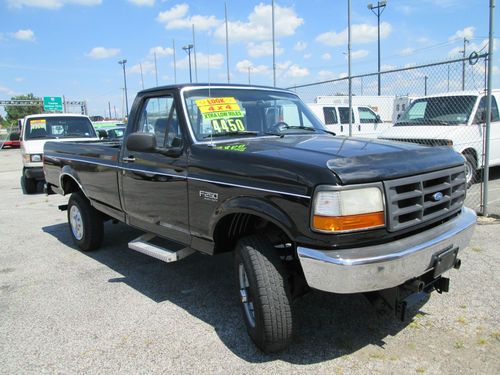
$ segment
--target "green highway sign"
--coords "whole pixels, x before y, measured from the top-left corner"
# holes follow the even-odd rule
[[[44,97],[43,100],[44,111],[52,111],[56,112],[58,111],[62,112],[63,110],[63,102],[61,97]]]

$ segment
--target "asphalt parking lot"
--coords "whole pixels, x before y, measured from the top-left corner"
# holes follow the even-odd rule
[[[478,226],[469,248],[461,253],[462,269],[448,272],[451,279],[450,294],[434,295],[409,322],[401,323],[388,316],[376,314],[372,306],[360,295],[333,295],[312,291],[296,302],[296,329],[294,341],[286,352],[266,356],[255,348],[246,334],[236,297],[231,254],[209,257],[196,254],[177,263],[167,264],[128,249],[127,242],[138,236],[139,232],[124,225],[107,223],[103,248],[95,252],[82,253],[72,244],[66,221],[66,212],[60,212],[56,206],[67,202],[67,197],[23,194],[20,183],[21,163],[19,150],[1,150],[0,155],[0,266],[0,374],[101,373],[293,374],[305,373],[324,374],[500,374],[500,275],[500,230],[496,221],[484,221]],[[492,189],[500,195],[500,178],[492,181]]]

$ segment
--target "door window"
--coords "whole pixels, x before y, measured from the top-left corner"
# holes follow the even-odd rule
[[[323,111],[325,123],[325,125],[330,125],[339,123],[338,122],[338,120],[335,108],[333,107],[323,107]]]
[[[339,115],[341,124],[348,124],[349,122],[348,114],[349,112],[349,107],[340,107],[338,108],[339,112]],[[351,113],[351,122],[354,123],[354,114],[352,110]]]
[[[175,106],[175,102],[173,96],[164,96],[162,97],[148,98],[142,110],[138,131],[155,134],[157,147],[161,148],[176,147],[180,147],[182,140],[182,133],[181,128],[179,125],[178,118]]]
[[[475,121],[475,123],[480,123],[484,122],[486,110],[487,102],[487,97],[483,96],[480,101],[476,114]],[[491,101],[491,121],[499,121],[499,112],[498,108],[497,103],[494,96],[492,94]]]
[[[377,123],[377,117],[375,113],[370,109],[365,107],[359,107],[358,110],[360,119],[360,123]]]

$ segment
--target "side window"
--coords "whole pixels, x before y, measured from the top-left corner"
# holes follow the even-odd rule
[[[377,123],[377,119],[376,115],[373,111],[368,108],[364,107],[360,107],[358,108],[360,120],[361,123]]]
[[[486,102],[487,97],[483,96],[480,101],[476,114],[475,121],[473,122],[479,123],[483,122],[484,116],[482,115],[486,112],[487,100]],[[495,96],[492,95],[491,102],[491,121],[499,121],[499,112]]]
[[[174,100],[172,96],[166,96],[162,97],[148,98],[142,110],[138,129],[137,130],[141,132],[153,133],[156,137],[157,147],[165,148],[168,147],[176,147],[180,146],[182,138],[182,133],[179,124]]]
[[[333,107],[323,107],[323,111],[325,123],[326,125],[337,124],[338,122],[338,120],[335,108]]]
[[[339,112],[339,115],[341,124],[348,124],[349,122],[348,114],[349,112],[349,107],[340,107],[338,108]],[[351,120],[353,124],[354,122],[354,115],[352,110],[351,112]]]

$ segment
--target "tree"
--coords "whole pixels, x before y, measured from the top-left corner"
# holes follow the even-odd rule
[[[5,106],[5,112],[7,113],[6,120],[10,123],[14,123],[18,119],[23,118],[28,115],[42,113],[43,111],[43,106],[41,103],[40,105],[30,106]],[[20,95],[12,97],[11,100],[41,100],[40,98],[36,97],[31,93],[25,95]]]

